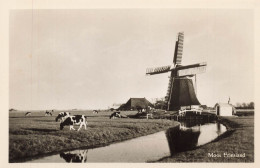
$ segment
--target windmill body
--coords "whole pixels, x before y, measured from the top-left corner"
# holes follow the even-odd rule
[[[146,75],[152,75],[170,72],[169,81],[167,92],[165,99],[167,103],[167,109],[168,111],[175,110],[179,110],[181,106],[201,105],[200,104],[196,96],[192,80],[188,77],[195,77],[196,80],[196,74],[202,73],[205,72],[207,64],[205,62],[196,64],[186,65],[185,66],[181,65],[183,52],[184,33],[183,32],[179,32],[177,36],[177,38],[175,46],[175,50],[173,59],[173,63],[171,65],[153,68],[148,68],[146,71]]]

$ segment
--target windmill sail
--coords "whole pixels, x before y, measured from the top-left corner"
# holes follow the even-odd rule
[[[197,74],[202,73],[206,71],[206,66],[208,65],[204,62],[202,63],[195,64],[184,66],[180,66],[174,69],[178,70],[177,71],[177,75],[178,77],[187,76],[191,76]]]
[[[173,61],[174,65],[180,65],[182,61],[183,48],[184,36],[184,32],[179,32],[178,35],[175,46],[175,49]],[[167,92],[165,99],[165,100],[167,103],[167,110],[171,109],[170,108],[170,104],[172,97],[171,98],[173,90],[173,85],[175,73],[173,70],[171,73],[171,77],[170,75],[169,80]]]
[[[177,63],[177,65],[181,64],[182,60],[183,48],[184,36],[184,32],[179,32],[178,35],[177,40],[175,46],[175,50],[173,62],[176,66]]]
[[[170,104],[169,103],[171,100],[172,93],[171,95],[172,92],[174,79],[171,75],[169,78],[169,80],[167,92],[165,99],[165,100],[167,103],[167,110],[169,110]]]
[[[153,68],[147,68],[146,71],[146,75],[152,75],[156,74],[165,73],[171,70],[170,69],[171,66],[169,65],[170,66],[165,66]]]
[[[170,76],[169,79],[168,87],[166,97],[165,96],[165,101],[168,102],[170,98],[171,88],[172,90],[172,85],[174,78]]]
[[[179,70],[177,73],[179,77],[184,76],[189,76],[205,72],[206,70],[206,66],[202,66],[200,67],[196,67],[187,69]]]

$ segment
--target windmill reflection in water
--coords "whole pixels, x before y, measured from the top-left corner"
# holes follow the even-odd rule
[[[221,127],[221,124],[215,121],[211,121],[210,123],[202,120],[187,120],[179,123],[181,124],[177,127],[171,128],[166,131],[166,135],[171,155],[173,155],[176,153],[182,152],[184,151],[191,150],[199,146],[209,142],[214,139],[221,134],[226,131],[226,130],[223,125]],[[213,134],[210,132],[211,131],[216,132]],[[211,129],[214,128],[214,130]],[[207,137],[204,136],[206,135]]]

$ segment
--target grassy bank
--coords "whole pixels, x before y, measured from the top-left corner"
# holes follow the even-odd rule
[[[254,116],[247,116],[245,117],[224,117],[220,119],[223,124],[227,126],[228,130],[227,132],[214,141],[205,145],[194,150],[178,153],[170,157],[163,158],[158,162],[254,162]],[[230,155],[232,157],[225,157],[224,153],[229,154],[239,154],[243,157],[234,157]],[[245,154],[245,157],[242,155]]]
[[[31,116],[24,117],[25,112],[10,112],[9,117],[9,162],[20,162],[31,158],[58,153],[62,151],[70,150],[78,148],[88,148],[105,145],[115,142],[121,141],[137,137],[154,133],[177,125],[177,122],[166,120],[157,120],[135,119],[125,118],[112,120],[108,118],[111,112],[101,112],[98,114],[94,114],[90,111],[71,111],[72,114],[85,114],[88,118],[88,126],[87,130],[82,129],[78,132],[69,130],[67,126],[63,131],[59,130],[59,122],[55,122],[55,117],[59,114],[56,111],[53,116],[44,116],[44,111],[37,112],[32,112]],[[121,112],[127,115],[132,114],[137,112]],[[79,127],[75,126],[76,130]]]

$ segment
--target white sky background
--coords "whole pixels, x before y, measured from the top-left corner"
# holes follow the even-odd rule
[[[62,9],[58,10],[33,10],[33,32],[32,28],[32,10],[11,10],[10,15],[10,25],[9,29],[10,35],[10,65],[9,69],[10,77],[10,91],[10,108],[23,109],[60,109],[77,108],[81,109],[106,108],[114,103],[124,103],[131,97],[146,97],[147,99],[165,97],[168,83],[168,74],[145,76],[146,68],[172,64],[176,35],[180,31],[184,31],[184,40],[183,65],[204,62],[208,64],[206,73],[197,75],[198,98],[201,103],[212,107],[216,102],[227,102],[230,95],[231,103],[242,102],[249,102],[254,100],[254,19],[252,10],[240,9],[99,9],[69,10]]]

